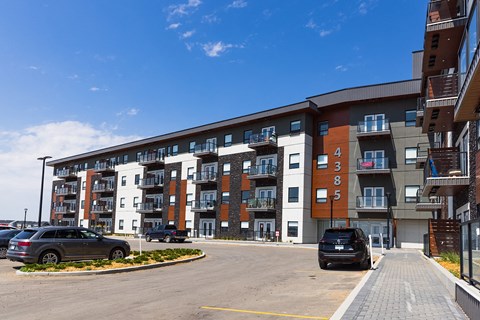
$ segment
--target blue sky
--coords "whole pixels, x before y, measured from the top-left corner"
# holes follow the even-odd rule
[[[2,0],[0,4],[0,102],[2,113],[0,120],[0,194],[10,203],[0,218],[23,218],[23,207],[38,213],[38,204],[41,164],[36,158],[46,154],[58,158],[143,137],[149,137],[302,101],[306,97],[349,87],[409,79],[411,75],[411,51],[422,50],[427,0],[382,1],[378,0],[192,0],[166,1],[118,0],[48,1]],[[50,199],[48,187],[45,200],[48,209]],[[52,183],[48,169],[46,187]]]

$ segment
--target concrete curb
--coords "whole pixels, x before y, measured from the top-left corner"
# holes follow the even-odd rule
[[[313,249],[318,250],[318,244],[314,244],[306,245],[302,244],[284,243],[269,242],[249,241],[242,241],[220,240],[211,240],[193,239],[189,238],[192,243],[211,244],[229,245],[246,246],[269,247],[295,248],[306,249]]]
[[[366,283],[375,270],[377,269],[379,264],[383,258],[385,256],[381,255],[380,254],[380,258],[374,263],[373,268],[374,269],[370,269],[362,279],[352,291],[340,306],[335,312],[329,320],[337,320],[341,319],[350,306]]]
[[[174,265],[176,264],[189,262],[204,258],[206,255],[204,251],[203,254],[199,256],[175,261],[170,261],[145,265],[127,267],[123,268],[103,270],[80,271],[72,272],[23,272],[19,270],[16,271],[16,275],[23,276],[83,276],[96,275],[111,274],[128,272],[157,268]]]

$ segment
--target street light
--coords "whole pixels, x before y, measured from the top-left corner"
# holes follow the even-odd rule
[[[391,194],[390,192],[386,192],[385,194],[387,198],[387,245],[386,249],[389,250],[390,250],[390,213],[390,208],[391,210],[390,203],[390,198]]]
[[[39,211],[38,222],[38,227],[41,227],[42,213],[43,195],[44,181],[45,165],[45,161],[48,159],[53,158],[50,156],[43,156],[45,157],[40,157],[36,159],[38,160],[42,160],[42,173],[41,180],[40,199]]]
[[[24,212],[24,218],[23,225],[22,229],[25,229],[26,225],[26,217],[28,209],[29,208],[25,208],[24,210],[25,214]]]
[[[330,195],[329,197],[330,201],[330,228],[333,228],[333,205],[334,197],[335,197],[334,195]]]

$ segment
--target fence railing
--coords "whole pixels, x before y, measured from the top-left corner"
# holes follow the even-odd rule
[[[378,209],[387,208],[387,197],[385,196],[357,196],[356,203],[356,208],[376,208]]]
[[[276,144],[277,142],[277,136],[275,132],[264,132],[266,133],[252,134],[249,139],[249,144],[255,144],[265,142],[271,142]]]
[[[460,252],[461,254],[461,277],[472,285],[480,289],[480,219],[476,219],[461,224],[461,242],[460,240],[461,248]]]
[[[390,126],[389,119],[379,119],[377,120],[376,120],[359,121],[357,127],[357,133],[373,133],[386,131],[390,131]]]
[[[249,169],[249,175],[253,176],[256,175],[276,175],[277,171],[277,166],[270,164],[264,164],[266,165],[250,166]]]
[[[380,169],[389,169],[389,161],[388,157],[383,157],[381,158],[361,158],[357,159],[357,171],[379,170]]]

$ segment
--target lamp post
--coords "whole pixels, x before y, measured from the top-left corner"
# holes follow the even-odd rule
[[[387,198],[387,235],[387,244],[386,249],[389,250],[390,250],[390,213],[390,199],[391,193],[389,192],[385,193],[385,194]]]
[[[29,208],[25,208],[24,211],[24,218],[23,225],[22,229],[25,229],[26,225],[26,217],[28,209]]]
[[[38,160],[42,160],[42,173],[41,180],[40,199],[39,211],[38,222],[38,227],[41,227],[42,214],[43,194],[44,183],[45,165],[45,161],[48,159],[53,158],[50,156],[43,156],[45,157],[40,157],[36,159]]]
[[[334,195],[330,195],[329,197],[330,201],[330,228],[333,228],[333,207]]]

